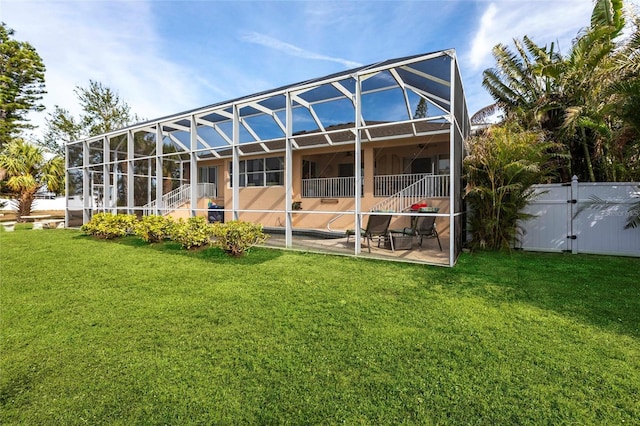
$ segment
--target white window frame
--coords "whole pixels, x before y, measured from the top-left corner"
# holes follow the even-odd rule
[[[240,174],[239,175],[239,187],[259,187],[280,186],[284,186],[284,157],[280,156],[275,157],[264,157],[253,159],[239,161]],[[273,159],[279,160],[280,168],[271,168],[267,167],[267,163]],[[257,161],[260,166],[249,171],[247,169],[248,162],[255,162]],[[230,174],[229,187],[232,187],[233,177],[232,163],[230,161],[229,166]],[[274,183],[273,179],[269,179],[271,174],[279,174],[280,178]],[[249,175],[258,179],[251,179],[253,184],[247,185]]]

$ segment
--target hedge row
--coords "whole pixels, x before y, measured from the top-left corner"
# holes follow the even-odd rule
[[[253,246],[264,242],[268,237],[263,233],[262,225],[239,221],[209,224],[203,217],[192,217],[186,220],[181,218],[177,220],[167,216],[146,215],[139,220],[135,215],[117,215],[110,213],[98,213],[93,216],[91,220],[80,228],[85,234],[104,239],[112,239],[122,237],[126,235],[135,235],[150,243],[157,243],[168,239],[180,243],[182,247],[188,250],[199,248],[209,245],[218,247],[233,256],[241,256]]]

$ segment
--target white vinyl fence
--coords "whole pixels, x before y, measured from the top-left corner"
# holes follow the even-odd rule
[[[640,228],[623,229],[630,215],[629,207],[640,200],[640,182],[612,183],[579,183],[575,176],[571,184],[558,184],[536,185],[538,196],[524,211],[534,215],[533,219],[521,223],[524,233],[519,247],[525,250],[552,251],[569,251],[573,253],[586,253],[631,256],[640,257]]]
[[[66,208],[66,200],[64,196],[51,199],[41,199],[39,198],[35,199],[32,205],[32,211],[64,211]],[[0,210],[13,211],[17,211],[17,200],[13,199],[0,198],[0,203],[6,202],[5,207]]]

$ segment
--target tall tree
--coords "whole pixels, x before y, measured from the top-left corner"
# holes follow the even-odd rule
[[[7,187],[18,200],[18,213],[19,221],[22,216],[30,214],[36,192],[45,185],[50,192],[62,193],[64,184],[64,160],[60,155],[46,161],[42,148],[28,143],[21,139],[13,139],[10,143],[6,144],[0,154],[0,168],[5,169],[7,176]]]
[[[80,116],[80,125],[86,136],[94,136],[100,134],[109,132],[126,126],[137,120],[137,116],[131,115],[130,108],[127,103],[120,98],[118,94],[101,83],[91,80],[88,88],[76,87],[75,93],[77,96],[83,112]]]
[[[620,77],[613,70],[613,57],[617,44],[615,40],[624,28],[621,0],[602,0],[595,3],[591,19],[591,24],[574,42],[562,65],[562,73],[559,78],[562,86],[565,103],[564,121],[560,127],[560,136],[571,144],[573,153],[577,149],[582,151],[582,164],[578,163],[579,155],[574,155],[574,164],[577,170],[585,170],[590,181],[600,180],[617,181],[613,165],[617,160],[613,154],[613,129],[615,125],[612,121],[614,109],[614,100],[606,89]]]
[[[496,61],[496,67],[483,71],[483,85],[497,102],[488,108],[488,113],[492,114],[496,107],[503,109],[508,120],[515,120],[528,128],[541,128],[546,129],[558,125],[557,114],[561,107],[558,103],[558,89],[555,79],[558,74],[558,68],[561,62],[561,57],[556,51],[553,43],[549,46],[539,46],[525,35],[522,41],[515,39],[514,43],[516,51],[512,52],[505,44],[498,44],[493,49],[493,55]]]
[[[58,155],[64,156],[65,152],[64,148],[67,143],[80,139],[82,134],[81,126],[67,110],[56,105],[53,112],[50,112],[45,120],[45,131],[41,145],[42,145],[48,150]]]
[[[45,108],[40,102],[45,91],[45,65],[33,46],[28,43],[13,39],[14,31],[7,27],[5,23],[0,23],[0,149],[24,129],[29,129],[35,127],[28,123],[27,115],[29,111],[41,111]]]
[[[416,107],[416,108],[413,119],[423,118],[427,118],[427,111],[428,107],[425,98],[420,98],[420,100]]]
[[[637,179],[640,175],[632,173],[637,167],[627,167],[627,163],[640,164],[640,158],[628,154],[637,146],[638,133],[620,131],[625,122],[632,124],[637,113],[628,114],[637,104],[638,85],[633,83],[633,75],[625,74],[620,70],[637,69],[638,58],[637,47],[633,41],[619,41],[625,24],[622,12],[622,0],[597,0],[594,4],[590,25],[582,31],[574,41],[567,55],[563,56],[553,51],[553,44],[550,48],[538,46],[525,35],[522,42],[515,40],[515,53],[503,45],[496,46],[493,51],[497,67],[484,71],[483,84],[496,101],[486,112],[499,107],[504,111],[507,119],[514,119],[527,129],[542,129],[548,131],[548,139],[562,142],[570,154],[570,161],[561,169],[563,181],[575,174],[582,180],[604,180]]]
[[[82,111],[78,119],[74,118],[68,110],[56,105],[54,111],[49,114],[46,120],[46,127],[43,140],[41,144],[54,152],[64,153],[64,144],[72,141],[113,131],[131,124],[139,119],[137,115],[131,114],[129,105],[113,90],[99,82],[90,80],[88,87],[77,86],[74,91]]]

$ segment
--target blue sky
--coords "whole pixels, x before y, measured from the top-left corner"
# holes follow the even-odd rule
[[[490,103],[491,99],[481,86],[482,71],[493,65],[490,49],[499,42],[510,44],[513,38],[528,35],[539,44],[557,42],[565,52],[579,30],[588,24],[592,6],[591,0],[517,1],[313,1],[198,1],[144,0],[116,1],[0,0],[0,19],[16,31],[15,38],[30,42],[42,57],[47,68],[46,79],[48,93],[43,100],[49,112],[56,103],[75,114],[79,112],[73,90],[76,85],[87,86],[90,79],[97,80],[117,91],[139,117],[151,119],[348,69],[356,66],[404,56],[453,48],[457,51],[470,113]],[[35,124],[43,124],[45,113],[32,117]],[[640,0],[626,2],[637,10]]]

